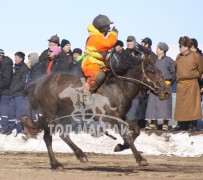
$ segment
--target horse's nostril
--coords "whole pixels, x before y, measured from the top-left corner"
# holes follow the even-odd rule
[[[164,96],[167,98],[169,98],[171,94],[172,93],[166,92],[165,91]]]

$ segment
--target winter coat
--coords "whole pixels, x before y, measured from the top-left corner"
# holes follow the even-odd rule
[[[61,49],[61,53],[59,55],[61,58],[68,62],[71,62],[72,60],[72,51],[71,53],[67,55],[64,51],[65,50]]]
[[[51,73],[58,72],[67,72],[68,70],[68,63],[63,59],[59,56],[56,56],[54,59],[53,65],[52,65],[51,69]],[[48,58],[44,59],[41,63],[40,61],[41,65],[40,65],[41,67],[41,74],[44,75],[42,76],[47,75],[47,70],[50,60]]]
[[[12,79],[13,69],[13,62],[9,57],[5,56],[4,57],[2,62],[0,62],[0,95],[8,95],[10,94],[9,89],[10,84]]]
[[[172,84],[176,79],[175,65],[175,61],[171,58],[167,56],[163,56],[161,59],[157,59],[156,62],[157,63],[155,63],[159,70],[161,70],[164,80],[169,81],[171,82],[169,83],[170,82],[166,82],[166,84]]]
[[[39,62],[41,62],[49,58],[47,57],[49,49],[47,49],[43,51],[39,57]]]
[[[26,85],[34,81],[38,80],[43,76],[41,68],[41,63],[39,62],[40,63],[36,63],[35,65],[31,67],[26,78]]]
[[[87,56],[82,62],[82,69],[85,69],[85,65],[86,66],[89,68],[91,68],[91,64],[96,64],[102,69],[106,67],[105,63],[107,51],[111,49],[115,44],[117,41],[117,33],[113,31],[109,32],[108,36],[106,37],[101,33],[91,24],[89,24],[88,27],[88,31],[90,35],[87,40],[86,45],[86,49],[84,52],[85,56],[86,54]]]
[[[73,60],[73,57],[72,60],[68,62],[68,68],[67,73],[73,75],[77,75],[78,76],[82,75],[82,73],[81,62],[76,62],[78,61]]]
[[[150,92],[148,102],[146,113],[146,119],[155,120],[160,119],[171,120],[172,118],[172,96],[167,100],[160,100],[159,97],[152,92]],[[166,80],[166,84],[167,84],[171,85],[175,80],[176,79],[175,68],[175,62],[171,58],[167,56],[163,56],[161,59],[157,59],[155,63],[155,64],[157,67],[162,73],[164,80]]]
[[[63,50],[62,48],[60,54],[59,52],[59,56],[62,60],[63,59],[68,62],[71,61],[72,53],[71,51],[70,54],[67,55]],[[48,53],[49,49],[47,49],[43,51],[39,57],[39,62],[46,61],[49,59],[47,55],[48,55]]]
[[[176,66],[177,88],[176,101],[175,114],[174,119],[178,121],[188,121],[200,119],[202,118],[201,105],[200,90],[198,82],[198,79],[201,75],[203,71],[203,57],[198,54],[198,53],[194,52],[190,52],[186,55],[178,55],[176,59]]]
[[[18,96],[23,96],[24,94],[25,81],[28,73],[29,71],[29,69],[27,65],[23,62],[19,63],[21,64],[15,64],[14,69],[14,71],[10,87],[10,95],[15,97]]]

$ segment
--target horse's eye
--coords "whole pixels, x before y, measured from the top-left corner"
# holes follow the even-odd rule
[[[150,73],[154,75],[156,73],[155,70],[150,70]]]

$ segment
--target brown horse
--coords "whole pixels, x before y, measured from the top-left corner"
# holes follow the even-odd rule
[[[141,155],[134,145],[134,141],[139,134],[139,128],[134,122],[128,122],[125,118],[126,113],[131,106],[132,101],[135,96],[137,96],[140,91],[146,91],[151,90],[155,92],[161,99],[165,99],[169,98],[171,92],[163,79],[160,71],[155,66],[153,62],[148,55],[142,60],[139,55],[135,55],[132,51],[127,50],[120,53],[113,51],[109,58],[113,72],[110,72],[103,83],[99,88],[96,93],[108,98],[110,105],[104,107],[106,116],[104,116],[103,120],[113,124],[117,124],[119,128],[119,132],[123,139],[126,147],[131,149],[134,156],[139,165],[144,166],[148,165],[147,161]],[[66,88],[73,87],[79,92],[82,88],[82,83],[79,77],[72,76],[65,73],[55,73],[57,74],[52,74],[40,80],[29,85],[27,91],[30,101],[31,108],[35,110],[39,115],[38,122],[31,127],[25,123],[25,127],[29,128],[30,131],[35,132],[40,130],[44,130],[44,140],[47,147],[52,169],[62,168],[63,167],[56,159],[52,147],[52,130],[48,124],[52,124],[55,126],[59,124],[65,127],[66,124],[74,119],[70,116],[74,109],[74,102],[70,100],[73,95],[61,96],[60,98],[60,94],[66,92]],[[78,159],[82,162],[87,161],[87,157],[83,151],[72,142],[68,134],[61,133],[60,137],[73,151]],[[78,94],[77,99],[78,107],[87,106],[82,103],[80,93]],[[121,125],[123,125],[129,130],[124,133],[121,132]],[[119,146],[115,147],[115,151],[119,151]],[[106,117],[107,115],[114,118]]]

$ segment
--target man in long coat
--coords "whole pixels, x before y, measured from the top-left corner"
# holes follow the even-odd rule
[[[163,120],[163,123],[162,130],[168,131],[168,124],[170,119],[171,121],[172,117],[172,97],[171,97],[167,100],[160,100],[158,96],[157,96],[151,92],[150,91],[146,115],[146,119],[151,120],[151,124],[150,124],[145,128],[148,129],[157,129],[157,120]],[[166,84],[170,85],[174,82],[176,78],[175,71],[175,63],[173,59],[168,56],[166,56],[166,52],[167,52],[169,48],[167,44],[163,42],[160,42],[157,46],[157,48],[156,53],[158,58],[157,59],[155,63],[159,70],[161,71]]]
[[[198,78],[199,79],[203,71],[203,57],[201,56],[197,53],[190,50],[192,43],[191,39],[186,36],[183,37],[180,37],[179,42],[180,54],[177,56],[176,61],[176,65],[177,87],[177,92],[175,112],[175,120],[178,121],[178,125],[173,129],[176,130],[191,130],[191,131],[195,130],[195,124],[197,120],[202,118],[201,104],[200,89],[198,82]]]

